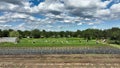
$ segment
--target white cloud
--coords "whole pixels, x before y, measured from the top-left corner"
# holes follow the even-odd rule
[[[92,26],[93,29],[97,29],[99,27],[95,26]]]
[[[12,28],[12,29],[19,30],[24,30],[22,31],[26,30],[26,29],[25,25],[26,27],[25,23],[22,23],[18,25]]]
[[[62,11],[63,13],[64,8],[64,4],[60,3],[59,0],[45,0],[45,2],[39,4],[37,9],[38,9],[41,14],[41,12],[44,13],[51,13],[57,15],[59,15]]]
[[[97,16],[106,16],[107,14],[107,16],[111,14],[109,13],[111,13],[109,9],[101,9],[103,10],[98,10],[97,12]]]
[[[2,26],[0,23],[0,29],[5,30],[3,29],[8,29],[12,28],[12,25],[8,25],[4,24]]]
[[[94,23],[88,23],[88,25],[94,25]]]
[[[101,2],[101,0],[64,0],[65,4],[68,8],[105,8],[106,6],[110,1]]]
[[[9,3],[0,2],[0,10],[5,11],[13,11],[14,10],[15,11],[18,7],[18,5],[16,5]]]
[[[120,3],[112,5],[110,9],[111,11],[111,15],[112,19],[120,19]]]
[[[95,17],[99,18],[97,19],[106,20],[111,19],[111,13],[110,9],[99,9],[101,10],[96,10],[98,11],[94,14],[95,16]]]
[[[107,1],[103,2],[100,0],[65,0],[65,2],[66,8],[70,11],[67,13],[69,13],[73,15],[78,16],[85,18],[93,18],[95,13],[97,12],[97,10],[103,9],[107,7],[107,5],[112,1]]]
[[[18,5],[22,5],[24,1],[25,3],[25,0],[24,0],[0,0],[0,2],[9,3]],[[28,0],[26,0],[26,1],[27,1]]]
[[[79,23],[76,25],[82,25],[84,23]]]
[[[113,11],[115,13],[120,13],[120,3],[112,5],[110,9],[112,10],[110,11]]]
[[[22,30],[28,29],[27,30],[33,29],[39,27],[39,25],[43,23],[41,20],[42,19],[38,19],[32,16],[26,14],[20,13],[6,13],[2,16],[0,16],[0,24],[5,24],[6,22],[6,24],[10,22],[15,23],[13,24],[17,24],[17,22],[19,22],[23,23],[9,28],[17,30],[19,29]]]
[[[103,1],[99,0],[45,0],[45,2],[42,2],[36,6],[31,7],[31,3],[27,2],[30,0],[0,0],[0,11],[5,13],[2,15],[0,15],[0,24],[12,22],[17,22],[22,21],[22,22],[27,24],[24,28],[22,23],[21,25],[18,26],[22,28],[22,29],[28,28],[32,26],[39,27],[39,25],[47,24],[51,24],[57,22],[61,22],[70,24],[71,23],[77,23],[77,25],[82,25],[83,23],[85,24],[92,25],[100,23],[102,20],[119,19],[120,13],[120,3],[114,4],[109,8],[107,8],[107,6],[112,0]],[[45,17],[46,18],[41,18],[39,15],[41,15]],[[45,26],[48,27],[50,28],[50,26]],[[34,15],[38,15],[38,16],[39,17],[36,16]]]

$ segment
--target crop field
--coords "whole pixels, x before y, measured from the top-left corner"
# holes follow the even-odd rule
[[[116,47],[111,46],[108,44],[102,44],[101,42],[97,43],[96,44],[96,40],[91,40],[87,41],[81,38],[44,38],[36,39],[28,38],[30,39],[24,38],[23,39],[22,38],[18,44],[12,43],[1,43],[0,46],[0,55],[32,55],[47,54],[120,54],[120,49]]]
[[[120,55],[118,54],[96,54],[98,55],[94,54],[73,54],[69,55],[61,54],[63,55],[57,54],[59,55],[4,55],[0,56],[0,68],[119,68],[120,66]]]
[[[13,48],[13,47],[9,48],[0,48],[0,55],[39,55],[54,54],[120,54],[120,49],[109,47],[38,47],[40,48],[36,47],[33,47],[29,48],[31,47],[27,48],[29,47],[24,47],[20,48],[16,47]]]
[[[0,43],[0,47],[57,47],[72,46],[107,46],[104,44],[100,43],[96,44],[96,40],[89,40],[88,42],[85,40],[81,38],[45,38],[35,39],[29,38],[31,39],[26,38],[22,38],[24,39],[21,39],[19,43],[16,44],[12,43]]]
[[[120,49],[116,47],[112,46],[111,46],[108,44],[104,44],[100,42],[96,43],[96,40],[90,40],[88,41],[81,38],[48,38],[32,39],[22,38],[19,43],[15,44],[16,43],[0,43],[0,68],[49,68],[47,67],[52,68],[119,68],[120,66]]]

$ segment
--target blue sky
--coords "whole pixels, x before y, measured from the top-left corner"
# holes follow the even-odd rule
[[[119,27],[120,29],[120,0],[0,0],[0,29],[7,29],[24,30],[28,30],[37,29],[51,31],[64,31],[68,30],[70,31],[83,30],[90,28],[101,29],[108,29],[114,27]]]

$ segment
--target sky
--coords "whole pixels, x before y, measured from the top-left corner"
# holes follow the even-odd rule
[[[113,27],[119,27],[120,29],[120,0],[0,0],[0,29],[6,29],[23,30],[30,30],[37,29],[49,31],[69,31],[84,30],[89,28],[98,29],[109,29]]]

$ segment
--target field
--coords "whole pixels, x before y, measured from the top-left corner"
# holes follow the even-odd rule
[[[81,38],[43,38],[35,39],[31,38],[27,39],[28,38],[23,38],[23,40],[22,38],[18,44],[12,43],[1,43],[0,46],[0,55],[31,55],[35,54],[33,55],[42,54],[120,54],[120,49],[118,47],[109,45],[110,44],[104,44],[100,42],[98,43],[97,44],[96,40],[91,40],[87,41]]]
[[[98,55],[94,54],[75,54],[67,55],[63,54],[61,55],[4,55],[0,56],[0,68],[119,68],[120,66],[120,55],[114,54],[115,55],[109,54],[96,54]]]
[[[89,40],[88,42],[85,40],[81,38],[45,38],[35,39],[29,38],[31,39],[23,38],[23,40],[22,38],[18,44],[12,43],[0,43],[0,68],[49,68],[47,67],[52,68],[119,68],[120,66],[120,50],[117,46],[106,44],[100,43],[102,42],[97,43],[96,40]]]
[[[100,43],[96,44],[96,40],[89,40],[88,42],[85,40],[81,38],[45,38],[35,39],[29,38],[31,39],[23,38],[23,40],[22,38],[18,44],[10,43],[0,43],[0,47],[58,47],[73,46],[103,46],[107,45],[105,44]]]

